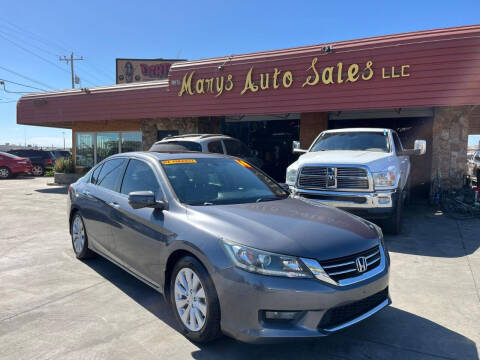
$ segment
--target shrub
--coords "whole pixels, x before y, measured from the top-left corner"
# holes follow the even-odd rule
[[[64,157],[57,159],[56,159],[54,167],[55,172],[60,173],[75,173],[75,168],[73,160],[71,156],[69,157]]]

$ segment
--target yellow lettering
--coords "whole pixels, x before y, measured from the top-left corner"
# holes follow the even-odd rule
[[[225,90],[228,91],[232,90],[232,89],[234,85],[232,79],[232,75],[230,74],[228,74],[227,78],[226,87],[225,85]]]
[[[186,91],[189,95],[193,95],[194,94],[192,90],[191,84],[193,75],[194,75],[195,71],[192,71],[189,76],[189,74],[187,73],[185,74],[182,80],[181,89],[178,95],[178,96],[182,96]]]
[[[410,68],[410,65],[402,65],[401,68],[401,75],[402,77],[406,77],[410,76],[410,74],[405,72],[405,70]]]
[[[289,88],[292,85],[293,81],[293,75],[291,71],[286,71],[283,76],[283,85],[285,88]]]
[[[348,69],[347,74],[347,81],[350,82],[356,82],[359,78],[358,71],[359,73],[359,65],[357,64],[351,64]]]
[[[344,63],[341,62],[337,63],[337,83],[341,84],[342,83],[343,83],[342,73],[343,71],[343,64]]]
[[[362,78],[364,80],[369,80],[373,77],[374,73],[372,68],[373,62],[371,61],[367,61],[366,66],[363,71]],[[365,75],[365,72],[368,71],[368,75]]]
[[[210,79],[205,79],[206,87],[207,85],[206,91],[212,93],[213,93],[213,88],[214,78],[208,78]]]
[[[395,68],[396,67],[392,66],[392,72],[391,77],[393,78],[397,78],[401,76],[397,74],[395,74]]]
[[[276,68],[274,68],[273,82],[273,86],[276,90],[279,86],[278,79],[278,75],[280,75],[281,71]]]
[[[385,73],[385,69],[386,68],[382,67],[382,79],[386,79],[390,78],[389,74],[387,73]]]
[[[216,89],[217,93],[216,97],[220,96],[223,92],[224,88],[224,77],[222,76],[218,77],[216,77]]]
[[[333,76],[333,67],[327,67],[323,70],[322,75],[322,82],[325,84],[332,84],[334,83]]]
[[[254,84],[253,80],[252,82],[252,77],[253,67],[251,67],[247,74],[245,81],[244,89],[241,91],[241,95],[242,95],[248,91],[246,90],[249,90],[253,92],[257,92],[258,90],[258,85]]]
[[[197,93],[199,94],[203,94],[204,92],[204,79],[199,79],[196,81],[196,85],[195,88]]]
[[[318,58],[316,57],[314,58],[313,59],[311,65],[307,70],[307,73],[309,70],[313,70],[314,74],[314,77],[312,81],[312,75],[308,75],[305,81],[302,85],[302,87],[305,87],[307,85],[312,86],[316,85],[320,81],[320,77],[318,71],[316,70],[316,66],[315,66],[318,60]]]
[[[269,88],[269,73],[264,73],[266,74],[261,73],[260,76],[260,87],[263,91],[264,90]]]

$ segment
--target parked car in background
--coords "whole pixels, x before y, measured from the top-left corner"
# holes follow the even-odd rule
[[[468,174],[477,178],[477,184],[479,183],[480,179],[480,150],[477,150],[469,157],[467,167],[468,165]]]
[[[223,134],[186,134],[184,135],[170,136],[156,142],[150,149],[150,151],[191,151],[206,152],[224,154],[241,158],[248,161],[261,168],[263,164],[261,160],[244,144],[239,140]]]
[[[72,153],[70,151],[66,150],[54,150],[52,151],[56,159],[63,158],[67,158],[72,156]]]
[[[426,142],[422,140],[415,140],[415,150],[404,150],[397,132],[390,129],[368,128],[349,128],[323,131],[315,140],[308,150],[300,150],[298,142],[294,143],[294,151],[303,154],[299,159],[287,168],[286,182],[296,196],[341,208],[366,218],[385,219],[388,232],[399,233],[401,229],[402,211],[405,200],[409,197],[410,155],[419,154],[424,154],[426,150]]]
[[[0,152],[0,179],[4,179],[16,176],[20,174],[27,174],[32,172],[32,165],[31,161],[27,158],[18,157],[18,156],[4,152]]]
[[[176,319],[184,334],[193,341],[206,342],[219,336],[222,332],[243,341],[252,342],[290,338],[308,338],[324,336],[354,324],[376,313],[391,303],[388,290],[389,257],[384,245],[381,229],[368,221],[334,208],[289,197],[289,193],[263,172],[241,159],[218,154],[137,152],[113,155],[96,166],[68,189],[68,212],[73,249],[77,258],[83,259],[95,252],[107,258],[163,294],[170,303]]]
[[[19,149],[17,150],[9,150],[8,153],[18,156],[27,158],[31,161],[32,165],[32,174],[35,176],[43,176],[47,170],[52,170],[54,165],[55,160],[55,156],[51,151],[30,149]]]

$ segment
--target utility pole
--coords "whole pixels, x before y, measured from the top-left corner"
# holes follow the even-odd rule
[[[65,131],[62,131],[63,137],[63,148],[65,151]]]
[[[74,61],[79,61],[84,60],[82,55],[80,58],[74,58],[74,54],[73,51],[70,55],[70,58],[65,57],[67,56],[59,57],[59,61],[64,61],[68,64],[70,61],[71,69],[71,74],[72,88],[75,88],[75,80],[74,65]]]

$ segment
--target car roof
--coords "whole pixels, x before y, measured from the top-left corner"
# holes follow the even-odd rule
[[[337,129],[327,130],[323,132],[329,133],[333,133],[350,132],[376,132],[393,131],[393,130],[386,128],[340,128],[342,129]]]
[[[232,158],[231,156],[215,153],[210,153],[190,151],[169,151],[165,152],[149,151],[144,151],[140,152],[132,152],[116,154],[107,158],[112,159],[118,157],[136,157],[134,156],[152,158],[160,160],[185,159],[189,159],[196,158],[194,159],[203,158]]]
[[[200,142],[204,140],[229,139],[235,139],[227,135],[221,134],[185,134],[183,135],[169,136],[159,141],[155,142],[155,144],[159,144],[167,142],[176,141],[189,141]]]

